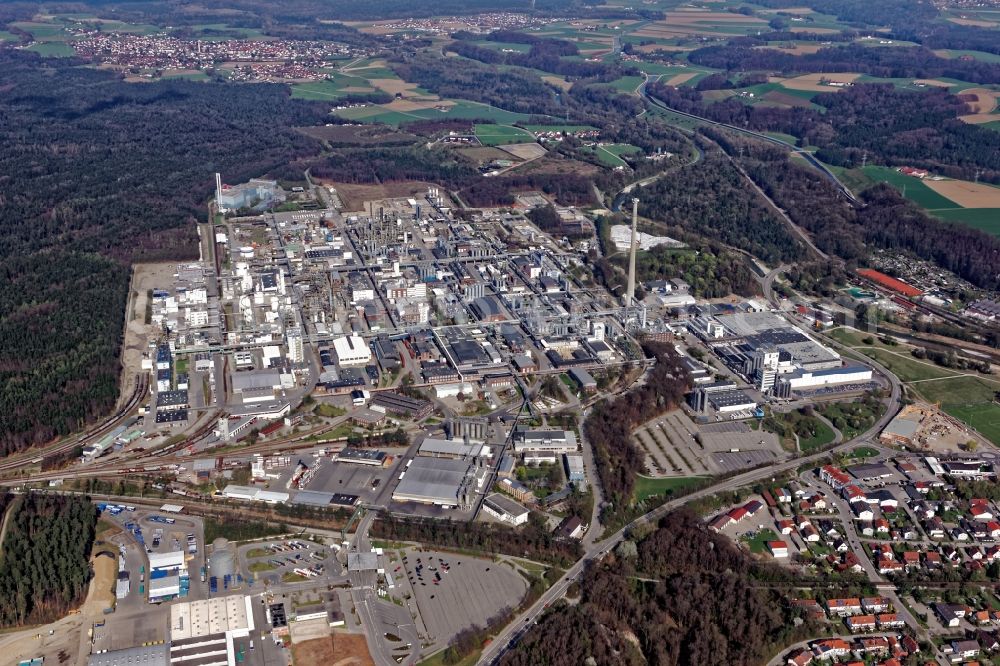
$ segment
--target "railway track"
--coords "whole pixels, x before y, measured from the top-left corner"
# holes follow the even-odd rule
[[[128,400],[112,415],[83,433],[60,443],[39,451],[33,451],[0,461],[0,472],[20,468],[27,464],[40,463],[46,458],[70,452],[78,446],[85,446],[90,443],[98,440],[116,427],[137,408],[148,390],[148,373],[142,373],[137,376],[136,386]]]

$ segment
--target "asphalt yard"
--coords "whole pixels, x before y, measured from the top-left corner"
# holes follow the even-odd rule
[[[777,437],[769,433],[754,430],[745,422],[729,422],[697,424],[681,411],[675,411],[651,421],[635,432],[636,441],[646,455],[647,474],[658,477],[711,475],[747,469],[778,459],[782,452]]]
[[[433,642],[443,646],[459,631],[474,624],[484,626],[488,620],[505,607],[514,608],[519,604],[527,589],[527,581],[509,565],[463,555],[406,549],[403,553],[406,559],[400,563],[401,570],[392,572],[399,585],[410,587],[423,623]]]

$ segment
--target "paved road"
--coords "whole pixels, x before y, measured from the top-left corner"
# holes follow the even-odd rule
[[[583,557],[530,607],[502,631],[484,651],[477,663],[481,665],[496,664],[502,655],[542,613],[544,609],[564,595],[567,589],[589,562],[598,560],[624,539],[628,531],[638,525],[653,523],[665,514],[677,509],[694,500],[741,487],[794,470],[803,465],[819,461],[834,453],[849,450],[883,429],[898,411],[900,404],[900,386],[898,380],[890,375],[892,387],[888,409],[869,430],[857,437],[820,453],[795,459],[771,467],[749,471],[719,482],[711,486],[678,499],[670,501],[638,518],[605,539],[596,542],[587,548]]]

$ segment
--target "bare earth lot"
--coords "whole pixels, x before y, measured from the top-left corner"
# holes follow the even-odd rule
[[[431,183],[416,181],[408,181],[388,183],[377,185],[371,185],[328,182],[323,181],[322,185],[334,187],[343,203],[345,211],[358,211],[362,210],[364,202],[382,199],[408,197],[414,194],[426,192],[429,187],[434,187]]]
[[[940,181],[926,180],[923,182],[933,190],[964,208],[1000,208],[1000,188],[984,184],[957,180],[944,180]]]

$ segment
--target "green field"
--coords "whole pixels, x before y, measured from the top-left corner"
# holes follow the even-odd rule
[[[955,203],[934,191],[924,183],[921,179],[905,175],[892,168],[879,166],[868,166],[863,169],[863,174],[874,182],[885,182],[904,194],[904,196],[923,208],[928,210],[957,208]]]
[[[292,84],[292,97],[302,99],[323,101],[336,99],[353,93],[362,94],[375,92],[375,88],[371,87],[367,81],[360,78],[330,72],[328,80]],[[352,91],[344,90],[351,87]]]
[[[850,458],[861,459],[876,457],[879,455],[879,450],[866,446],[861,446],[852,450],[849,455]]]
[[[677,477],[655,478],[638,475],[635,482],[634,495],[636,502],[641,502],[653,496],[685,489],[697,485],[703,481],[704,477]]]
[[[182,79],[194,81],[208,81],[211,77],[204,72],[173,72],[167,71],[160,77],[164,79]]]
[[[799,443],[800,448],[803,453],[808,453],[821,448],[833,442],[835,438],[835,432],[823,421],[816,418],[815,423],[816,434],[812,437],[808,438],[800,438]]]
[[[968,405],[948,404],[943,406],[944,411],[965,423],[996,445],[1000,445],[1000,406],[995,403],[985,404],[984,403]]]
[[[25,21],[12,23],[9,25],[15,27],[28,33],[36,40],[65,38],[67,35],[63,25],[55,23]]]
[[[20,37],[13,33],[1,30],[0,31],[0,41],[19,41]]]
[[[633,93],[643,82],[645,77],[637,76],[625,76],[610,82],[611,87],[622,92]]]
[[[27,49],[38,53],[46,57],[70,57],[75,54],[74,50],[67,44],[63,42],[37,42],[27,47]]]
[[[455,119],[491,121],[500,124],[512,124],[516,122],[530,120],[532,116],[508,111],[480,103],[462,100],[456,100],[454,105],[444,111],[433,108],[404,112],[390,111],[379,105],[371,105],[340,110],[337,115],[352,120],[363,122],[376,122],[396,126],[403,123],[421,120]]]
[[[955,58],[965,55],[984,62],[996,63],[1000,62],[1000,55],[980,51],[966,50],[954,50],[948,49],[943,52],[944,57]]]
[[[852,191],[859,192],[879,182],[885,182],[933,216],[944,220],[956,222],[981,230],[1000,237],[1000,208],[959,208],[956,203],[932,190],[925,182],[920,179],[902,174],[889,167],[875,166],[850,169],[828,165],[831,171]],[[996,127],[1000,131],[1000,120]]]
[[[947,220],[958,222],[996,236],[1000,236],[1000,209],[995,208],[985,209],[975,209],[953,208],[952,209],[931,211],[934,216]],[[997,123],[997,128],[1000,132],[1000,123]]]
[[[509,144],[534,142],[535,138],[533,134],[529,131],[521,128],[507,125],[485,124],[475,124],[474,129],[475,135],[484,146],[493,146]]]
[[[874,349],[868,348],[859,350],[863,353],[879,362],[905,383],[930,379],[939,379],[958,375],[955,371],[939,367],[930,362],[919,361],[910,355],[907,347],[901,346],[898,352],[889,352],[882,349]]]
[[[961,376],[937,381],[922,382],[912,386],[923,397],[930,402],[939,403],[943,411],[966,423],[996,444],[1000,444],[1000,404],[994,401],[997,391],[1000,391],[1000,381],[992,380],[974,376]]]
[[[630,144],[606,144],[590,148],[589,152],[593,152],[598,158],[601,163],[612,168],[617,167],[628,167],[627,163],[622,158],[623,155],[630,155],[641,151],[641,149]]]
[[[779,536],[769,529],[765,529],[757,532],[752,539],[746,539],[749,548],[752,553],[759,554],[767,552],[766,546],[767,542],[780,540]]]

